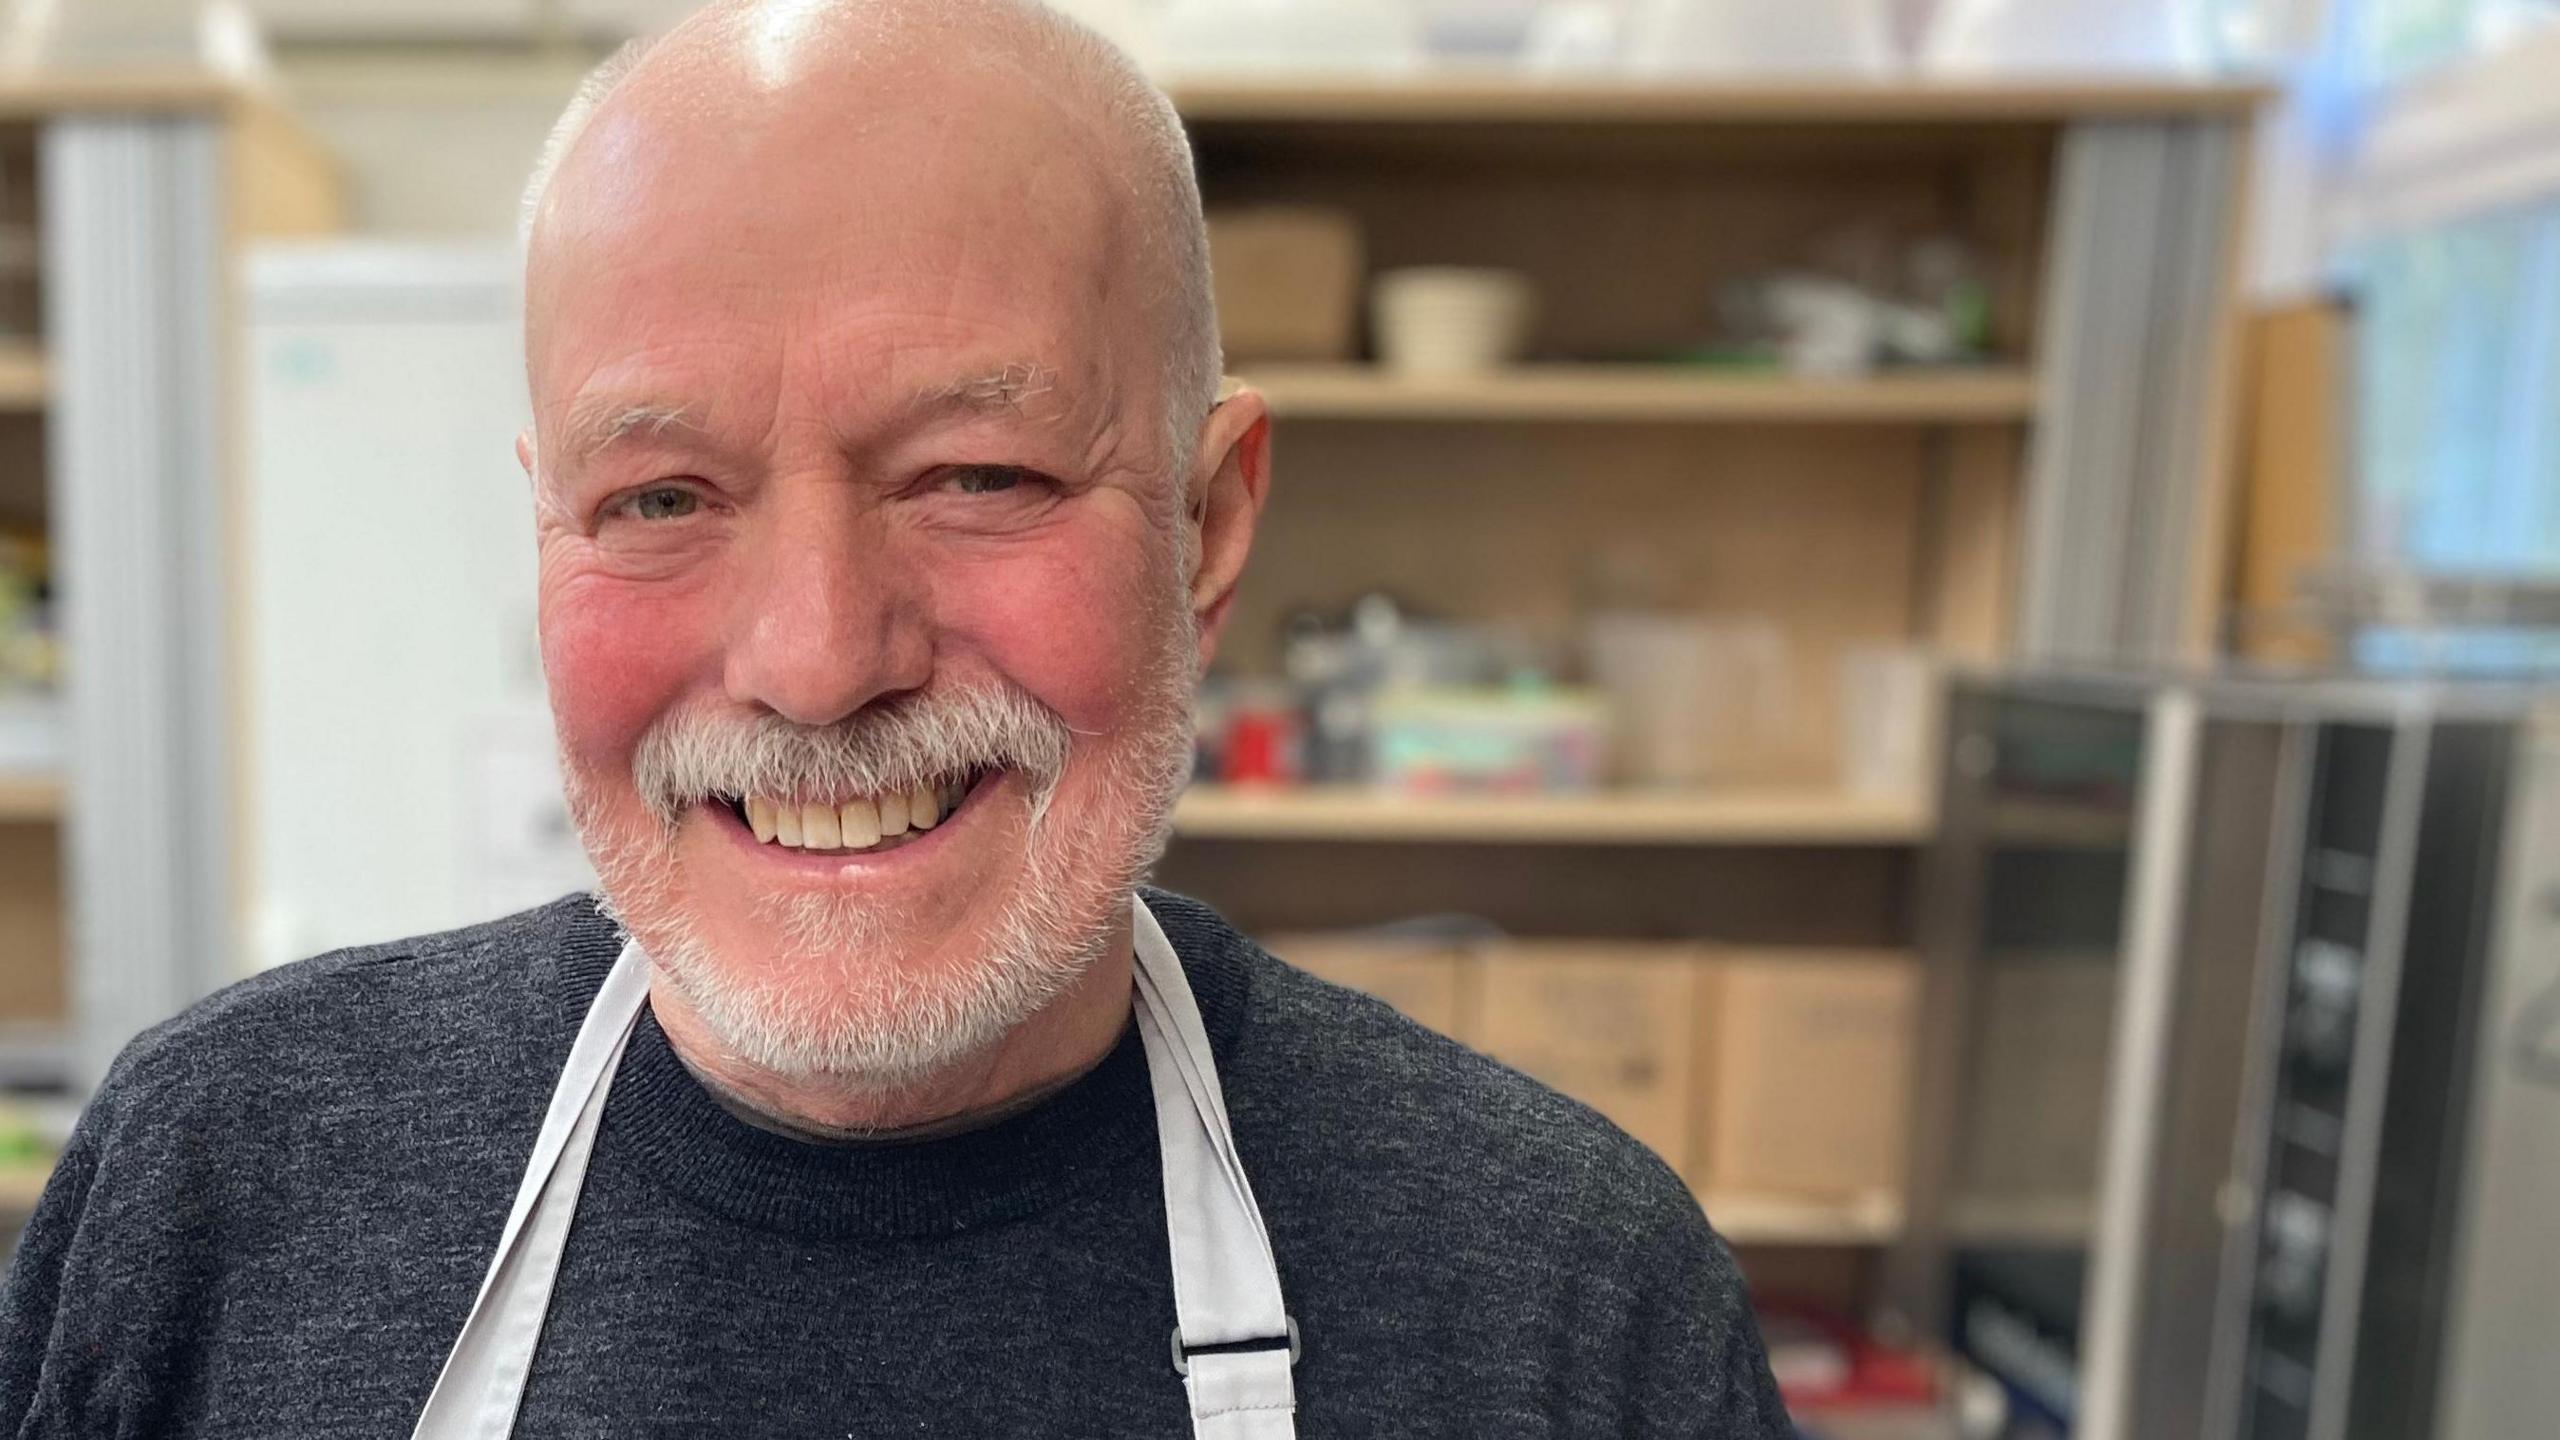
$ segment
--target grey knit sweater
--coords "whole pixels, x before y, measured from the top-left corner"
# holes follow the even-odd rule
[[[396,1437],[407,1434],[471,1302],[572,1035],[619,947],[590,900],[579,897],[468,931],[322,957],[235,986],[133,1043],[88,1111],[0,1289],[0,1436]],[[1173,1312],[1151,1098],[1134,1029],[1096,1070],[1037,1108],[972,1133],[904,1144],[810,1145],[740,1122],[699,1086],[644,1014],[613,1087],[517,1434],[545,1436],[1184,1436],[1188,1410],[1167,1354]],[[1196,902],[1149,894],[1202,1004],[1236,1132],[1306,1345],[1297,1376],[1301,1436],[1675,1435],[1759,1440],[1788,1434],[1735,1267],[1681,1183],[1651,1155],[1594,1114],[1361,998],[1267,957]]]

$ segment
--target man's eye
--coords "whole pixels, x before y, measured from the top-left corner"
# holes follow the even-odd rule
[[[646,521],[672,520],[691,516],[699,507],[699,497],[691,490],[678,486],[657,486],[638,492],[624,501],[621,508],[634,517]]]
[[[974,465],[957,467],[946,474],[944,483],[950,490],[963,495],[982,496],[1002,493],[1037,483],[1041,478],[1029,471],[1007,466]]]

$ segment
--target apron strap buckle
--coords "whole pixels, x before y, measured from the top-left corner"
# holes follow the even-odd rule
[[[1193,1356],[1271,1351],[1286,1348],[1292,1369],[1298,1364],[1303,1352],[1302,1340],[1298,1325],[1293,1316],[1284,1316],[1286,1335],[1263,1337],[1186,1347],[1179,1325],[1173,1328],[1170,1339],[1172,1366],[1177,1375],[1187,1379],[1190,1373],[1189,1359]]]

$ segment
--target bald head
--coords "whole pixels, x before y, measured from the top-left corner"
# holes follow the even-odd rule
[[[1203,223],[1188,145],[1169,101],[1108,41],[1035,0],[717,0],[659,40],[628,46],[590,76],[556,125],[529,184],[522,215],[528,254],[528,352],[540,365],[563,276],[638,227],[669,222],[686,229],[775,230],[759,216],[826,226],[831,205],[844,231],[890,240],[881,218],[926,198],[947,204],[968,191],[1011,201],[979,224],[1053,229],[1057,261],[1089,271],[1112,305],[1134,312],[1151,340],[1170,456],[1180,462],[1212,401],[1221,369]],[[903,239],[933,242],[910,226]],[[714,214],[707,184],[722,191]]]

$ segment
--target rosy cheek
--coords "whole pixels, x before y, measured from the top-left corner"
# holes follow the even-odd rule
[[[1144,567],[1129,564],[1126,537],[1107,548],[1094,537],[1017,553],[996,564],[942,573],[936,586],[937,620],[947,646],[971,650],[1005,678],[1048,705],[1081,732],[1114,730],[1132,693],[1131,681],[1157,662],[1159,600],[1143,582]]]
[[[706,609],[699,601],[665,585],[617,579],[566,561],[556,566],[546,557],[541,593],[540,634],[547,684],[563,736],[584,765],[609,771],[624,768],[640,737],[707,671],[717,675],[716,638],[706,629]]]

